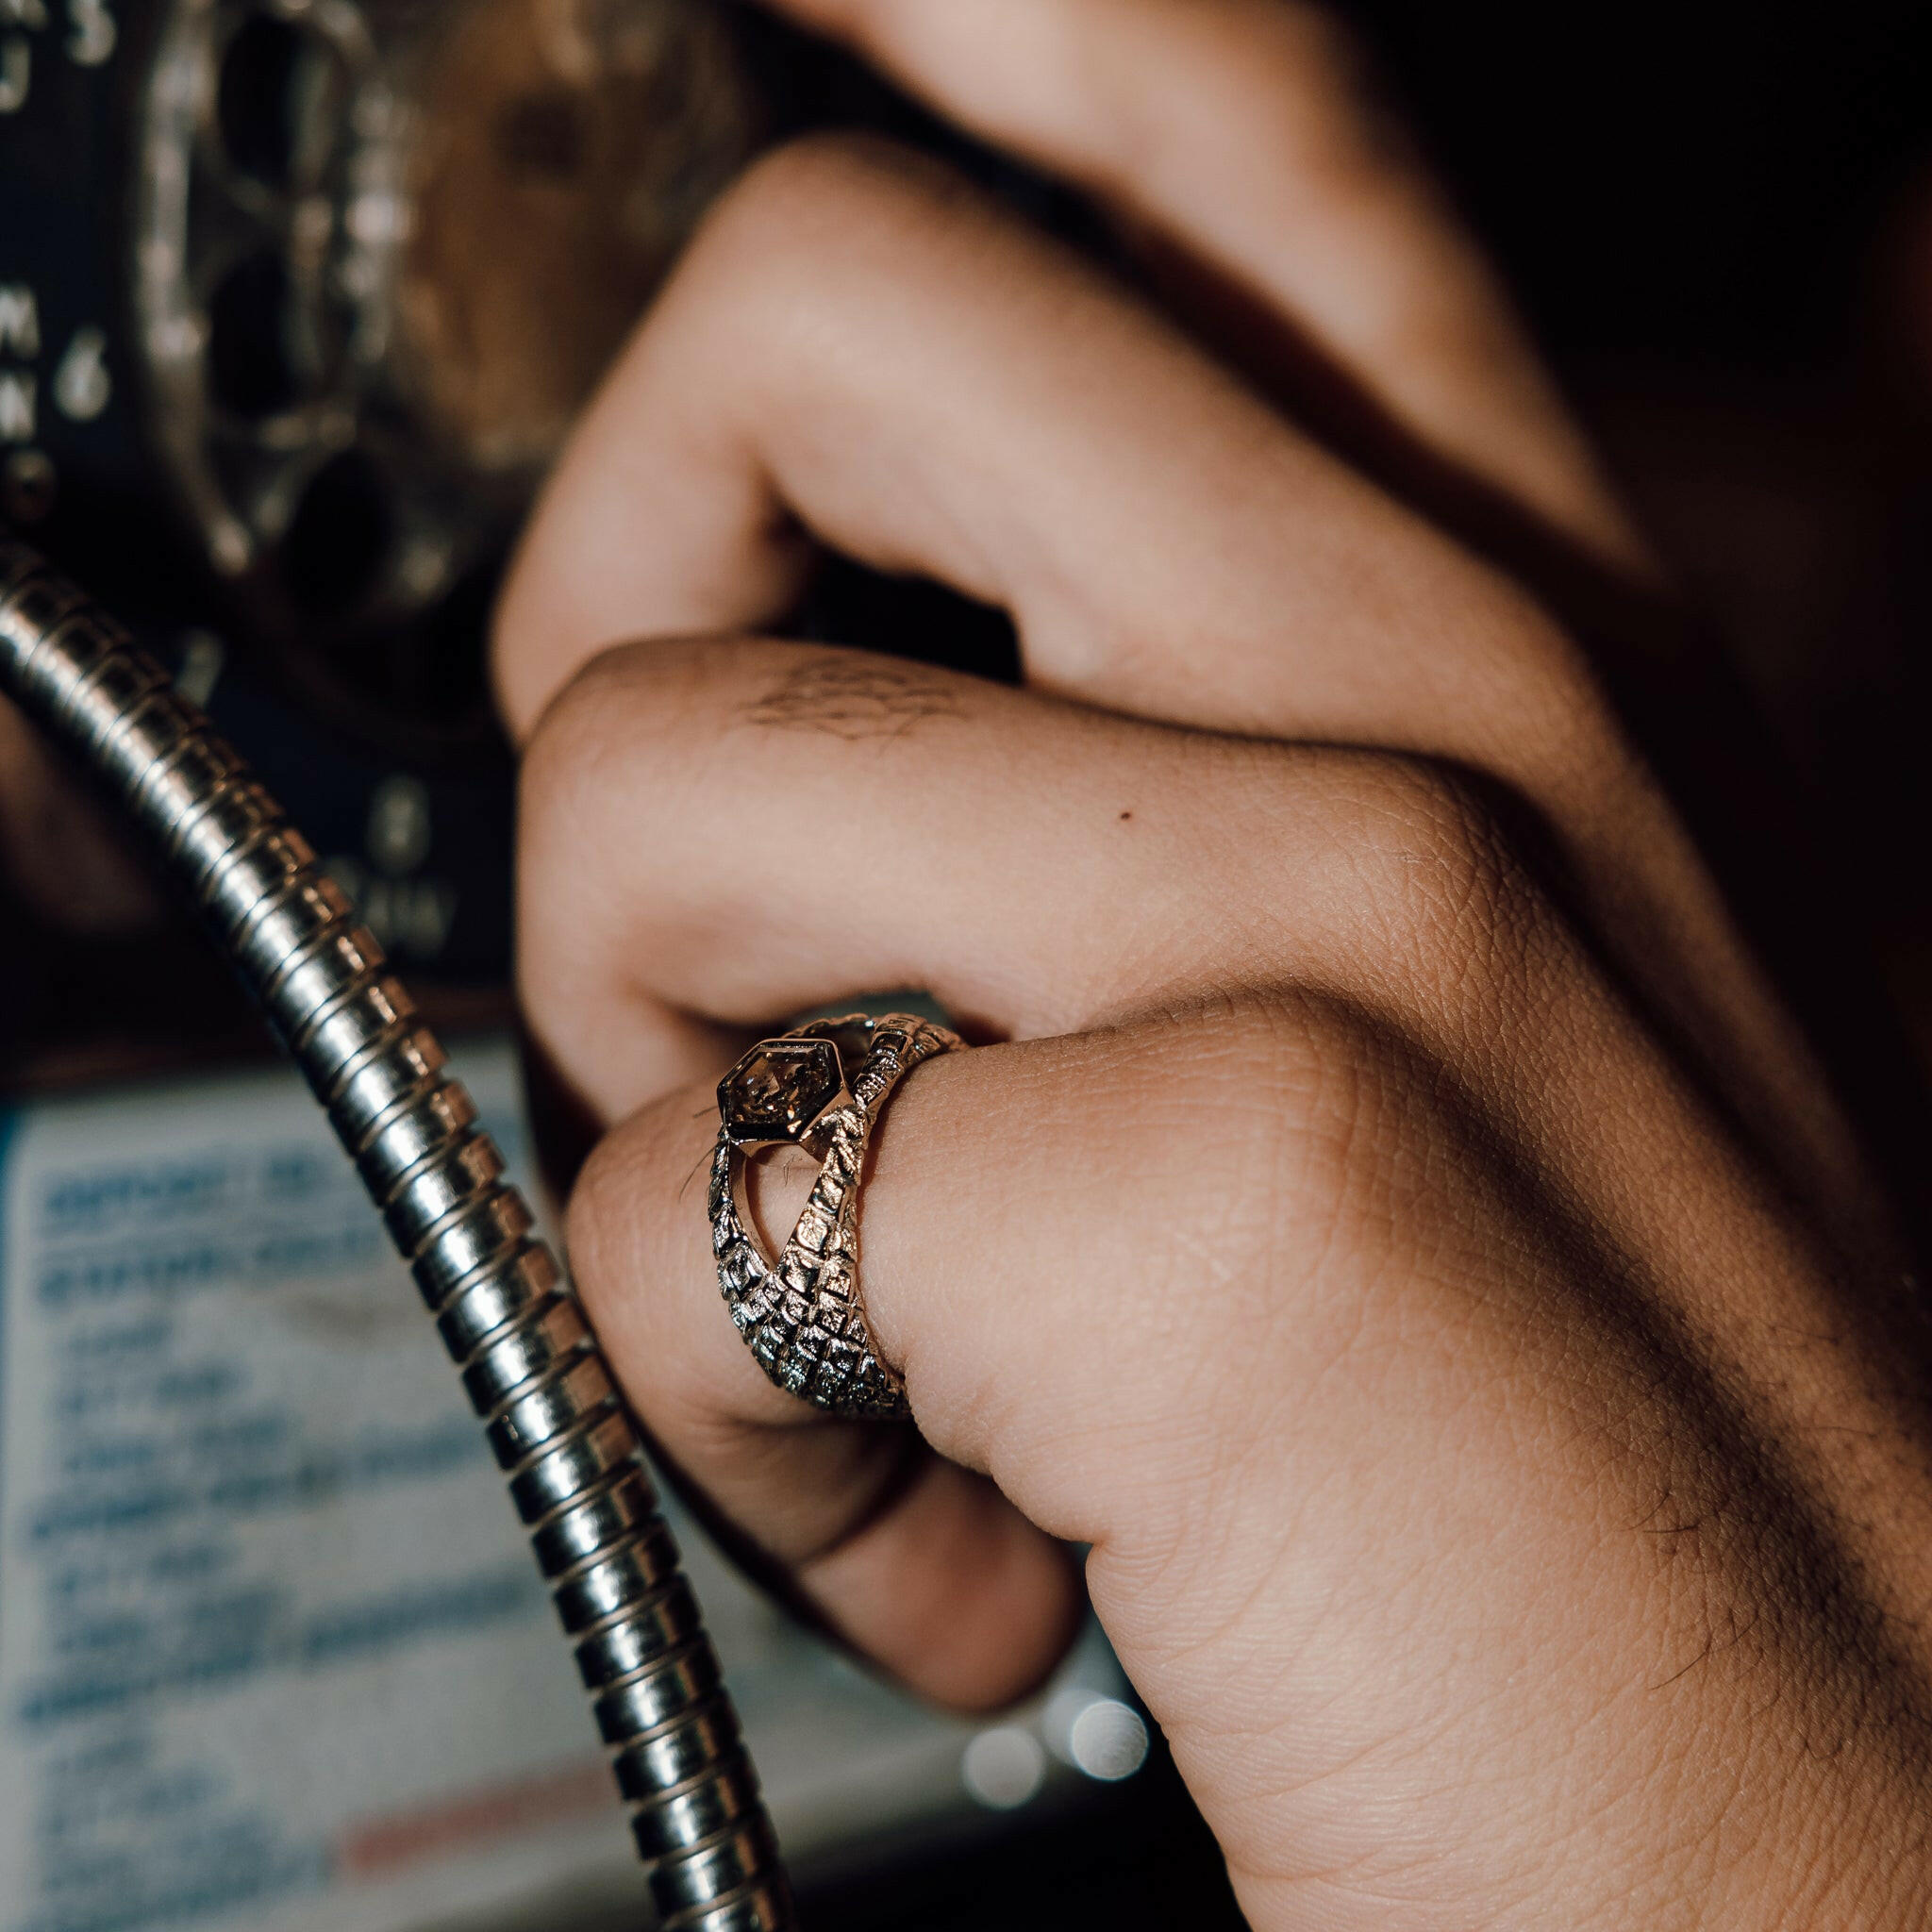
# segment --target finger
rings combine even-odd
[[[1116,1217],[1101,1199],[1130,1168],[1076,1162],[1072,1186],[1042,1197],[1036,1183],[1065,1169],[1049,1135],[1090,1127],[1082,1070],[1104,1081],[1107,1050],[1063,1041],[1042,1051],[1039,1086],[998,1053],[959,1057],[958,1068],[928,1066],[904,1084],[874,1145],[861,1230],[868,1307],[882,1345],[906,1366],[922,1425],[948,1454],[922,1448],[911,1482],[894,1475],[905,1432],[830,1421],[773,1386],[743,1345],[718,1297],[702,1191],[717,1119],[708,1085],[677,1092],[625,1124],[593,1155],[570,1206],[567,1233],[574,1274],[621,1381],[668,1457],[848,1641],[924,1692],[965,1706],[991,1705],[1037,1677],[1066,1641],[1070,1604],[1067,1567],[1036,1524],[1090,1542],[1126,1499],[1073,1476],[1099,1437],[1123,1436],[1146,1416],[1131,1332],[1148,1320],[1145,1307],[1128,1307],[1110,1341],[1117,1420],[1098,1387],[1099,1358],[1069,1374],[1058,1404],[1047,1403],[1040,1348],[1074,1348],[1068,1296],[1041,1296],[1043,1251],[1064,1239],[1088,1267],[1125,1266],[1130,1239],[1106,1232]],[[958,1206],[982,1225],[970,1236],[949,1212],[927,1217],[918,1257],[898,1250],[892,1224],[924,1209],[948,1175],[959,1182]],[[1175,1465],[1126,1512],[1151,1540],[1162,1535],[1162,1491],[1195,1473]],[[998,1197],[1027,1211],[1001,1214],[996,1237],[983,1205]],[[1066,1480],[1050,1477],[1056,1429],[1068,1455]],[[902,1296],[887,1280],[909,1261]],[[938,1133],[931,1101],[950,1125]]]
[[[1498,489],[1606,558],[1640,569],[1640,547],[1487,262],[1368,79],[1366,58],[1327,9],[1289,0],[774,0],[787,12],[846,42],[970,129],[1079,184],[1189,266],[1274,315],[1439,458]]]
[[[1322,989],[1389,1022],[1474,1076],[1500,1112],[1521,1115],[1575,1072],[1543,1051],[1541,1034],[1580,1042],[1582,1022],[1544,1013],[1535,1002],[1553,974],[1529,962],[1575,944],[1518,890],[1524,876],[1466,782],[1399,759],[1178,731],[924,667],[821,647],[739,641],[637,646],[605,655],[552,708],[525,760],[519,858],[519,979],[533,1038],[591,1113],[607,1124],[680,1081],[723,1071],[746,1027],[875,989],[923,987],[983,1037],[1029,1038],[1080,1029],[1119,1016],[1287,984]],[[1861,1199],[1850,1145],[1797,1060],[1764,1050],[1727,1058],[1723,1089],[1761,1128],[1807,1196]],[[1502,1000],[1470,961],[1516,961],[1524,991]]]
[[[573,1271],[621,1380],[666,1456],[835,1628],[874,1661],[931,1697],[963,1707],[994,1707],[1027,1691],[1065,1650],[1083,1602],[1074,1569],[1058,1544],[1022,1517],[986,1478],[944,1459],[902,1426],[853,1424],[826,1417],[775,1388],[754,1362],[717,1296],[715,1268],[671,1233],[706,1229],[704,1180],[717,1116],[708,1087],[650,1109],[603,1144],[588,1165],[572,1200],[567,1234]],[[640,1293],[646,1281],[666,1291]]]
[[[1550,1004],[1550,988],[1594,982],[1575,968],[1579,943],[1511,858],[1479,800],[1454,775],[1374,755],[1269,745],[1163,728],[915,665],[808,646],[741,642],[641,646],[608,655],[555,707],[528,757],[520,827],[519,977],[532,1038],[592,1115],[607,1125],[679,1081],[717,1075],[763,1021],[847,1000],[856,990],[919,986],[981,1036],[1025,1039],[1076,1031],[1128,1016],[1291,986],[1371,1013],[1463,1074],[1473,1091],[1527,1140],[1589,1165],[1596,1133],[1589,1045],[1602,1015]],[[1865,1199],[1855,1150],[1795,1061],[1739,1060],[1722,1085],[1803,1194],[1831,1212]],[[783,799],[782,811],[720,818],[732,799]]]
[[[743,1028],[874,988],[921,987],[977,1034],[1023,1039],[1078,1030],[1125,1012],[1289,981],[1394,1011],[1447,1055],[1472,1059],[1470,1030],[1490,1019],[1469,974],[1437,973],[1433,954],[1391,936],[1489,921],[1468,937],[1492,958],[1522,942],[1497,892],[1474,878],[1487,840],[1451,781],[1375,756],[1274,746],[1165,728],[921,666],[819,647],[738,641],[641,645],[605,655],[552,709],[526,758],[520,830],[519,960],[525,1012],[548,1060],[608,1124],[656,1093],[733,1058]],[[719,819],[732,797],[784,800],[783,811]]]
[[[757,629],[785,615],[810,567],[800,524],[829,544],[882,567],[934,575],[1014,614],[1031,682],[1111,707],[1210,728],[1378,744],[1456,758],[1506,776],[1539,797],[1575,797],[1602,775],[1615,741],[1587,663],[1525,596],[1283,423],[1208,360],[1087,267],[970,194],[951,175],[895,150],[841,141],[798,146],[763,164],[715,220],[577,434],[528,532],[497,619],[497,670],[508,718],[525,735],[549,696],[600,648],[618,639]]]

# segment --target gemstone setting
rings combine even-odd
[[[763,1041],[742,1058],[717,1090],[721,1115],[729,1141],[741,1147],[802,1142],[819,1120],[845,1095],[845,1082],[838,1048],[831,1040],[791,1038]]]

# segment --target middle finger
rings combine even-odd
[[[526,759],[521,824],[519,963],[531,1022],[553,1064],[608,1124],[675,1082],[715,1071],[722,1035],[873,989],[923,988],[974,1033],[1024,1039],[1076,1030],[1161,1001],[1241,991],[1285,976],[1426,1009],[1444,1045],[1458,1017],[1439,1008],[1410,950],[1381,930],[1391,903],[1442,900],[1436,924],[1457,918],[1455,788],[1390,758],[1177,731],[866,653],[736,641],[631,646],[604,655],[553,708]]]

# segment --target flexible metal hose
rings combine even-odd
[[[640,1437],[581,1311],[464,1091],[347,900],[245,765],[114,621],[32,551],[0,533],[0,687],[106,784],[189,893],[318,1097],[413,1273],[503,1470],[588,1689],[666,1932],[791,1932],[797,1924],[775,1840],[728,1694],[642,1460]]]

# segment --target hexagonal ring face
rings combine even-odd
[[[822,1117],[846,1096],[845,1077],[837,1045],[831,1040],[791,1037],[761,1041],[741,1058],[718,1087],[718,1100],[725,1133],[734,1145],[744,1147],[802,1142]]]

